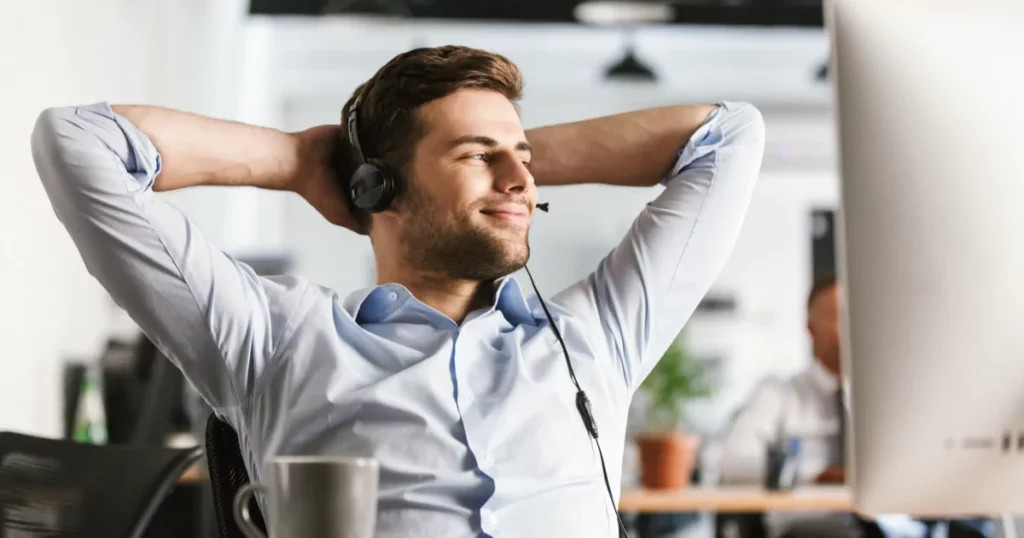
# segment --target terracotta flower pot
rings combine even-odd
[[[665,434],[641,436],[637,438],[641,466],[642,482],[646,489],[683,489],[689,484],[693,472],[701,439],[697,436],[674,432]]]

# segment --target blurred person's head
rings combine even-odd
[[[531,158],[516,104],[522,93],[523,82],[520,70],[509,60],[496,54],[460,46],[412,49],[393,58],[355,92],[343,109],[342,126],[347,125],[350,108],[358,97],[358,138],[366,160],[385,165],[395,178],[397,196],[388,209],[378,213],[356,215],[369,231],[378,267],[378,277],[386,281],[411,272],[442,280],[484,281],[497,279],[521,268],[529,258],[528,233],[536,201],[536,187],[527,166]],[[347,185],[352,169],[339,171]]]
[[[807,318],[807,327],[811,337],[814,356],[825,368],[837,375],[841,375],[839,329],[839,311],[838,282],[835,274],[828,274],[816,280],[809,294],[807,304],[808,311]]]

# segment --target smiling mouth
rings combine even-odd
[[[524,212],[508,210],[485,210],[480,211],[486,215],[498,217],[521,218],[528,218],[528,213]]]
[[[525,221],[529,220],[529,210],[525,207],[518,204],[503,204],[496,207],[489,207],[485,209],[481,209],[480,212],[490,217],[511,222]]]
[[[525,212],[506,210],[482,210],[481,213],[489,217],[506,222],[517,223],[524,223],[529,221],[529,214]]]

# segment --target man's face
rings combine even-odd
[[[511,102],[499,93],[479,90],[462,90],[422,106],[418,112],[425,134],[415,148],[410,174],[396,203],[400,218],[400,238],[408,261],[414,267],[460,279],[479,281],[496,279],[520,269],[529,258],[528,234],[537,197],[534,180],[527,167],[532,155],[517,111]]]
[[[840,373],[839,340],[838,286],[834,285],[816,295],[810,306],[808,314],[808,327],[812,340],[815,357],[827,368],[836,373]]]

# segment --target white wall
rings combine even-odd
[[[0,296],[2,300],[0,331],[0,429],[13,429],[41,433],[56,433],[59,423],[59,362],[61,357],[93,354],[98,347],[105,307],[102,292],[86,274],[71,243],[50,208],[34,170],[28,140],[36,116],[44,107],[73,100],[92,101],[105,98],[140,99],[147,95],[146,79],[119,70],[111,58],[118,57],[128,64],[142,65],[141,49],[116,49],[118,39],[138,37],[122,31],[143,15],[148,6],[112,0],[98,0],[86,3],[65,0],[7,3],[0,10],[0,73],[4,73],[0,135],[0,160],[3,164],[4,195],[0,197]]]
[[[4,2],[0,7],[0,119],[0,160],[3,164],[3,194],[0,198],[0,349],[0,430],[15,430],[54,436],[60,431],[61,366],[65,360],[93,360],[103,348],[112,318],[110,299],[85,270],[75,248],[54,215],[34,170],[28,140],[37,114],[48,106],[89,103],[99,101],[157,103],[217,114],[231,98],[219,70],[230,64],[232,29],[241,24],[245,1],[235,0],[207,3],[200,0],[35,0],[31,2]],[[175,198],[201,220],[203,205],[187,192]]]

